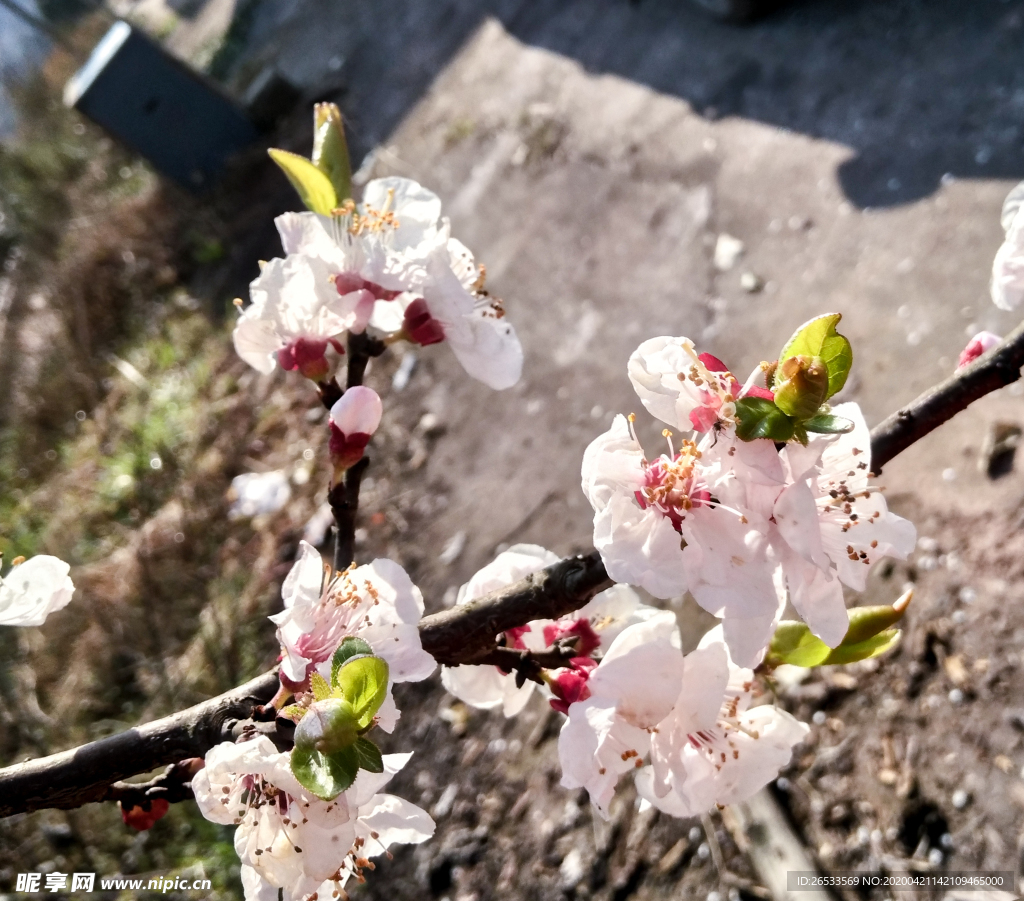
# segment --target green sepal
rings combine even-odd
[[[338,205],[338,197],[330,178],[308,159],[284,150],[273,148],[268,150],[268,154],[282,170],[296,190],[305,206],[313,212],[323,215],[330,215]]]
[[[332,686],[337,687],[338,683],[337,676],[338,672],[345,663],[357,656],[373,655],[372,647],[364,640],[354,636],[350,636],[345,638],[336,650],[332,658],[331,681]]]
[[[790,441],[794,436],[794,421],[775,405],[772,401],[763,398],[743,397],[735,403],[737,419],[736,434],[741,440],[748,441],[763,438],[767,438],[781,442]]]
[[[352,707],[360,731],[364,731],[372,725],[374,717],[387,695],[389,670],[387,664],[382,658],[371,656],[364,656],[349,660],[339,670],[336,677],[336,687]]]
[[[330,684],[317,672],[315,671],[310,674],[310,688],[315,701],[321,701],[332,697],[332,690]]]
[[[283,708],[278,712],[277,716],[298,723],[304,716],[308,712],[308,708],[302,706],[297,704],[292,704]]]
[[[786,359],[800,355],[821,358],[828,371],[828,387],[826,399],[840,391],[845,383],[853,362],[852,346],[846,337],[836,332],[836,326],[841,319],[841,314],[833,313],[824,315],[811,320],[800,327],[783,348],[779,358],[780,368]]]
[[[838,434],[847,433],[855,429],[855,424],[850,420],[829,414],[819,414],[805,421],[802,426],[809,432],[828,434]]]
[[[370,740],[364,737],[359,737],[353,747],[358,755],[359,763],[359,767],[373,773],[384,773],[384,766],[381,753],[377,746]]]
[[[326,801],[332,800],[352,785],[358,772],[360,756],[354,745],[326,756],[311,747],[295,747],[291,753],[290,762],[292,772],[300,784],[319,798]]]
[[[351,164],[340,109],[334,103],[317,103],[314,108],[314,141],[311,162],[327,176],[333,188],[338,205],[351,197]]]

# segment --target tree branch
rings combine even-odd
[[[278,687],[276,671],[263,675],[230,692],[178,713],[134,728],[122,733],[44,758],[13,765],[0,771],[0,817],[43,808],[69,809],[112,797],[112,786],[120,780],[192,757],[203,757],[212,746],[229,739],[236,723],[248,718],[255,706],[270,699]]]
[[[249,720],[255,708],[271,699],[278,687],[277,672],[270,672],[232,691],[184,711],[101,740],[45,758],[18,764],[0,771],[0,817],[45,808],[68,809],[114,797],[130,789],[117,781],[192,757],[201,757],[218,742],[236,739],[244,730],[276,731],[275,723],[252,724]],[[597,552],[566,559],[475,601],[424,618],[419,626],[423,647],[442,665],[494,663],[516,668],[507,650],[495,647],[496,635],[535,619],[560,617],[585,605],[594,595],[613,585]],[[1024,324],[993,350],[888,418],[872,432],[872,468],[877,472],[902,450],[967,407],[973,401],[1020,378],[1020,368],[1024,363]]]
[[[893,413],[872,431],[872,470],[876,475],[895,456],[982,397],[1020,379],[1024,358],[1024,322],[998,345],[966,367],[959,370],[940,384],[927,390],[909,404]]]
[[[587,555],[567,558],[483,597],[424,618],[419,627],[424,648],[442,665],[478,664],[495,649],[495,636],[535,619],[554,619],[583,607],[593,596],[614,584],[609,578],[598,553],[594,551]]]

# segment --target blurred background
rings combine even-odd
[[[264,671],[277,656],[267,615],[280,608],[280,586],[303,536],[327,548],[325,417],[299,377],[259,376],[232,353],[233,300],[279,248],[272,217],[299,204],[264,150],[275,145],[309,155],[312,101],[337,101],[345,115],[359,184],[390,173],[415,178],[441,196],[455,233],[487,266],[489,289],[503,299],[527,354],[523,382],[499,396],[467,378],[444,347],[401,349],[373,362],[368,381],[386,400],[363,493],[358,559],[389,555],[408,569],[433,612],[453,603],[458,586],[507,545],[532,541],[564,555],[591,547],[590,512],[578,484],[582,451],[616,413],[640,409],[624,372],[627,356],[647,336],[687,335],[741,373],[770,358],[804,320],[839,310],[856,359],[843,399],[859,401],[871,425],[952,371],[962,347],[982,327],[1005,334],[1017,323],[987,299],[1003,197],[1024,174],[1024,0],[793,0],[763,6],[682,0],[108,0],[5,0],[0,9],[0,543],[6,556],[50,552],[73,563],[76,600],[41,629],[0,629],[0,764],[53,752],[190,705]],[[1024,585],[1024,482],[1013,456],[1024,422],[1020,384],[990,396],[889,464],[881,481],[894,509],[918,523],[919,549],[908,562],[879,566],[861,603],[890,603],[909,581],[918,587],[901,647],[887,657],[779,686],[780,699],[813,730],[771,793],[817,868],[1018,869],[1024,842]],[[557,716],[539,700],[515,721],[468,709],[443,694],[437,677],[399,693],[403,717],[392,745],[418,752],[393,788],[435,815],[438,836],[382,865],[353,897],[477,901],[493,898],[768,898],[730,811],[713,817],[730,876],[719,878],[699,825],[640,811],[625,789],[608,824],[593,821],[586,796],[558,788]],[[63,104],[65,85],[119,18],[181,64],[184,82],[251,116],[258,128],[223,167],[200,180],[166,178],[126,100],[103,126]],[[112,804],[0,821],[0,897],[13,897],[17,872],[192,873],[214,880],[213,898],[242,896],[230,834],[182,803],[147,833],[128,830]],[[216,127],[187,116],[155,144],[202,144]],[[676,605],[692,643],[710,622],[685,598]],[[163,89],[143,71],[127,81],[145,110]],[[265,474],[268,488],[239,499],[235,477]]]

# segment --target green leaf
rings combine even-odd
[[[826,398],[835,395],[845,383],[853,362],[852,348],[849,341],[836,331],[836,326],[841,319],[841,314],[835,313],[821,316],[811,320],[800,327],[784,347],[779,358],[780,368],[786,359],[800,355],[821,358],[828,371],[828,391]]]
[[[771,667],[786,664],[808,668],[819,665],[832,653],[832,649],[814,635],[805,623],[796,621],[781,621],[772,638],[765,661]]]
[[[314,671],[310,677],[310,688],[316,701],[321,701],[332,697],[332,689],[325,679],[318,673]]]
[[[350,660],[338,670],[336,683],[337,687],[352,706],[360,731],[368,729],[372,724],[374,716],[386,697],[389,671],[387,663],[381,657],[365,656]]]
[[[340,109],[334,103],[317,103],[314,108],[314,141],[311,162],[328,177],[334,190],[338,205],[345,200],[351,198],[351,165]]]
[[[352,785],[358,772],[360,759],[354,745],[327,756],[309,747],[296,747],[291,753],[290,763],[292,772],[300,784],[319,798],[326,801],[332,800]]]
[[[900,630],[893,629],[884,631],[872,636],[864,641],[848,645],[844,643],[834,650],[822,661],[820,665],[838,665],[851,663],[875,657],[885,652],[894,646],[899,641],[901,634]]]
[[[360,737],[357,741],[354,747],[359,759],[359,767],[373,773],[384,773],[384,767],[381,752],[373,742],[364,737]]]
[[[912,597],[904,594],[893,606],[885,605],[854,608],[849,611],[850,621],[850,626],[842,644],[849,645],[860,643],[877,634],[890,628],[901,619]]]
[[[851,432],[856,425],[850,420],[828,414],[819,414],[803,422],[803,426],[807,431],[826,434],[837,434]]]
[[[895,604],[854,608],[849,611],[850,624],[846,634],[837,648],[831,649],[813,634],[804,622],[784,621],[780,623],[771,641],[765,662],[770,668],[784,663],[804,667],[845,664],[877,656],[894,646],[899,639],[901,632],[891,627],[902,618],[913,596],[911,589],[900,597]]]
[[[365,640],[350,635],[344,639],[334,654],[332,659],[331,684],[337,688],[338,683],[337,678],[338,672],[343,665],[351,659],[357,656],[373,655],[373,649]]]
[[[329,177],[309,160],[296,154],[272,147],[268,152],[270,156],[286,175],[306,207],[316,213],[329,216],[338,205],[338,198],[334,187]]]
[[[767,438],[783,442],[791,440],[794,435],[794,421],[777,407],[772,401],[763,398],[745,397],[736,402],[737,420],[737,435],[741,440],[750,441],[761,438]]]

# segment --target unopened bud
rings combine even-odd
[[[553,709],[564,714],[568,714],[568,709],[571,704],[588,699],[591,695],[588,683],[591,672],[597,665],[596,661],[588,657],[580,657],[570,660],[568,668],[558,670],[555,675],[547,679],[548,685],[555,697],[548,702]]]
[[[323,380],[327,377],[330,367],[325,355],[328,343],[327,339],[318,339],[301,337],[295,339],[277,352],[277,359],[280,366],[287,371],[297,371],[307,378],[318,382]]]
[[[426,302],[423,298],[417,298],[405,309],[402,331],[407,338],[414,343],[425,346],[443,341],[445,337],[445,332],[440,322],[432,317]]]
[[[776,404],[783,412],[800,420],[811,419],[828,397],[829,380],[827,367],[821,358],[797,355],[784,360],[779,364],[774,383],[774,399]]]
[[[126,824],[139,831],[144,831],[149,829],[169,811],[169,802],[163,798],[156,798],[148,801],[148,807],[144,805],[133,805],[126,807],[123,802],[119,802],[122,818]]]
[[[364,386],[355,386],[348,389],[332,407],[330,415],[330,453],[336,474],[349,468],[361,459],[369,440],[380,424],[383,409],[381,400],[374,390]]]
[[[346,700],[338,698],[330,698],[325,700],[314,702],[296,727],[294,741],[297,748],[314,748],[323,754],[332,754],[354,745],[359,735],[357,717],[350,703]]]
[[[314,141],[311,162],[327,176],[335,190],[336,197],[339,204],[351,198],[351,164],[341,114],[337,105],[332,103],[319,103],[314,106]]]
[[[975,335],[961,353],[958,362],[957,369],[965,367],[1001,342],[1001,337],[989,331],[981,331]]]

